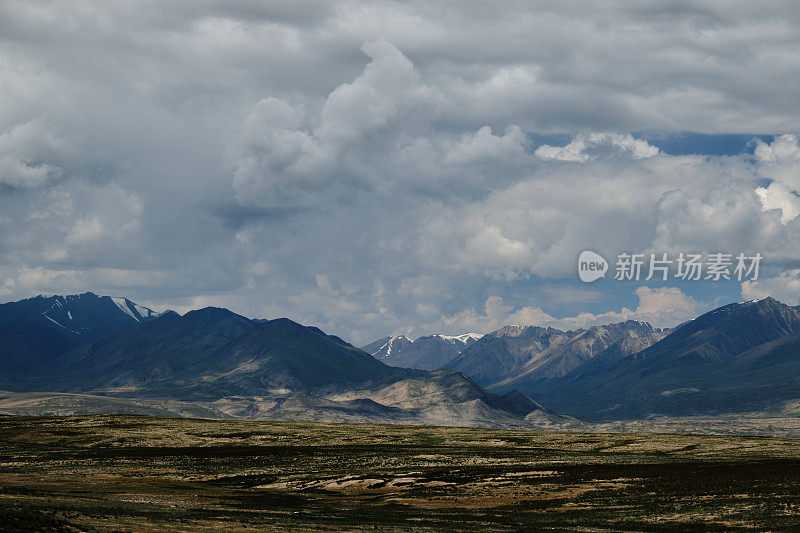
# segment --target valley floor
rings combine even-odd
[[[0,530],[100,531],[213,530],[241,531],[256,530],[492,530],[569,529],[658,530],[669,528],[731,531],[739,528],[794,529],[800,522],[800,441],[763,437],[535,432],[435,427],[199,420],[110,415],[43,418],[0,416]]]

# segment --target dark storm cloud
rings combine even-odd
[[[309,211],[301,207],[295,207],[283,206],[270,208],[266,207],[252,206],[241,205],[237,203],[229,203],[229,204],[211,207],[209,211],[223,219],[226,226],[232,229],[237,230],[252,224],[263,223],[281,223],[294,216],[299,216]]]

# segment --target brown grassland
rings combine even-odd
[[[111,415],[39,418],[0,416],[0,530],[73,531],[205,531],[418,530],[665,530],[797,529],[800,525],[800,440],[757,437],[641,434],[598,434],[513,431],[439,427],[198,420]]]

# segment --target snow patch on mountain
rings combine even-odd
[[[444,335],[433,335],[439,337],[450,342],[457,342],[465,344],[469,342],[469,340],[476,341],[483,337],[485,335],[477,333],[472,332],[454,336]]]
[[[47,319],[49,320],[58,326],[62,328],[67,329],[67,328],[55,320],[43,313],[42,315]]]
[[[148,308],[139,305],[132,302],[130,302],[133,306],[133,307],[140,316],[144,318],[156,318],[162,315],[163,313],[154,312],[154,311]]]
[[[111,297],[111,299],[117,306],[121,310],[132,318],[138,322],[139,319],[130,308],[128,305],[128,300],[124,298],[115,297]]]

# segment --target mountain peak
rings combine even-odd
[[[772,306],[791,307],[776,299],[771,296],[766,297],[759,300],[755,300],[754,302],[756,305],[764,307],[768,306]]]
[[[484,336],[485,337],[540,337],[564,333],[566,333],[558,329],[548,326],[528,325],[530,326],[514,325],[506,325],[499,329]]]
[[[74,297],[89,297],[100,298],[102,297],[93,292],[89,291],[87,291],[87,292],[76,295],[66,295],[65,298]]]
[[[210,306],[203,308],[190,311],[181,316],[182,319],[187,322],[196,322],[202,324],[207,324],[219,322],[226,319],[237,317],[247,320],[245,318],[227,309]]]
[[[286,327],[306,327],[288,318],[284,317],[269,320],[265,323],[269,324],[278,325]]]
[[[7,305],[31,303],[35,306],[48,306],[40,311],[43,316],[53,322],[68,329],[72,329],[66,324],[53,316],[59,309],[65,311],[68,320],[73,320],[72,313],[78,308],[85,310],[90,310],[97,307],[108,307],[108,303],[113,303],[124,315],[137,322],[158,317],[161,313],[156,312],[149,308],[139,305],[125,297],[99,295],[90,291],[78,294],[54,295],[40,294],[32,298],[24,299],[18,302],[11,302]]]

